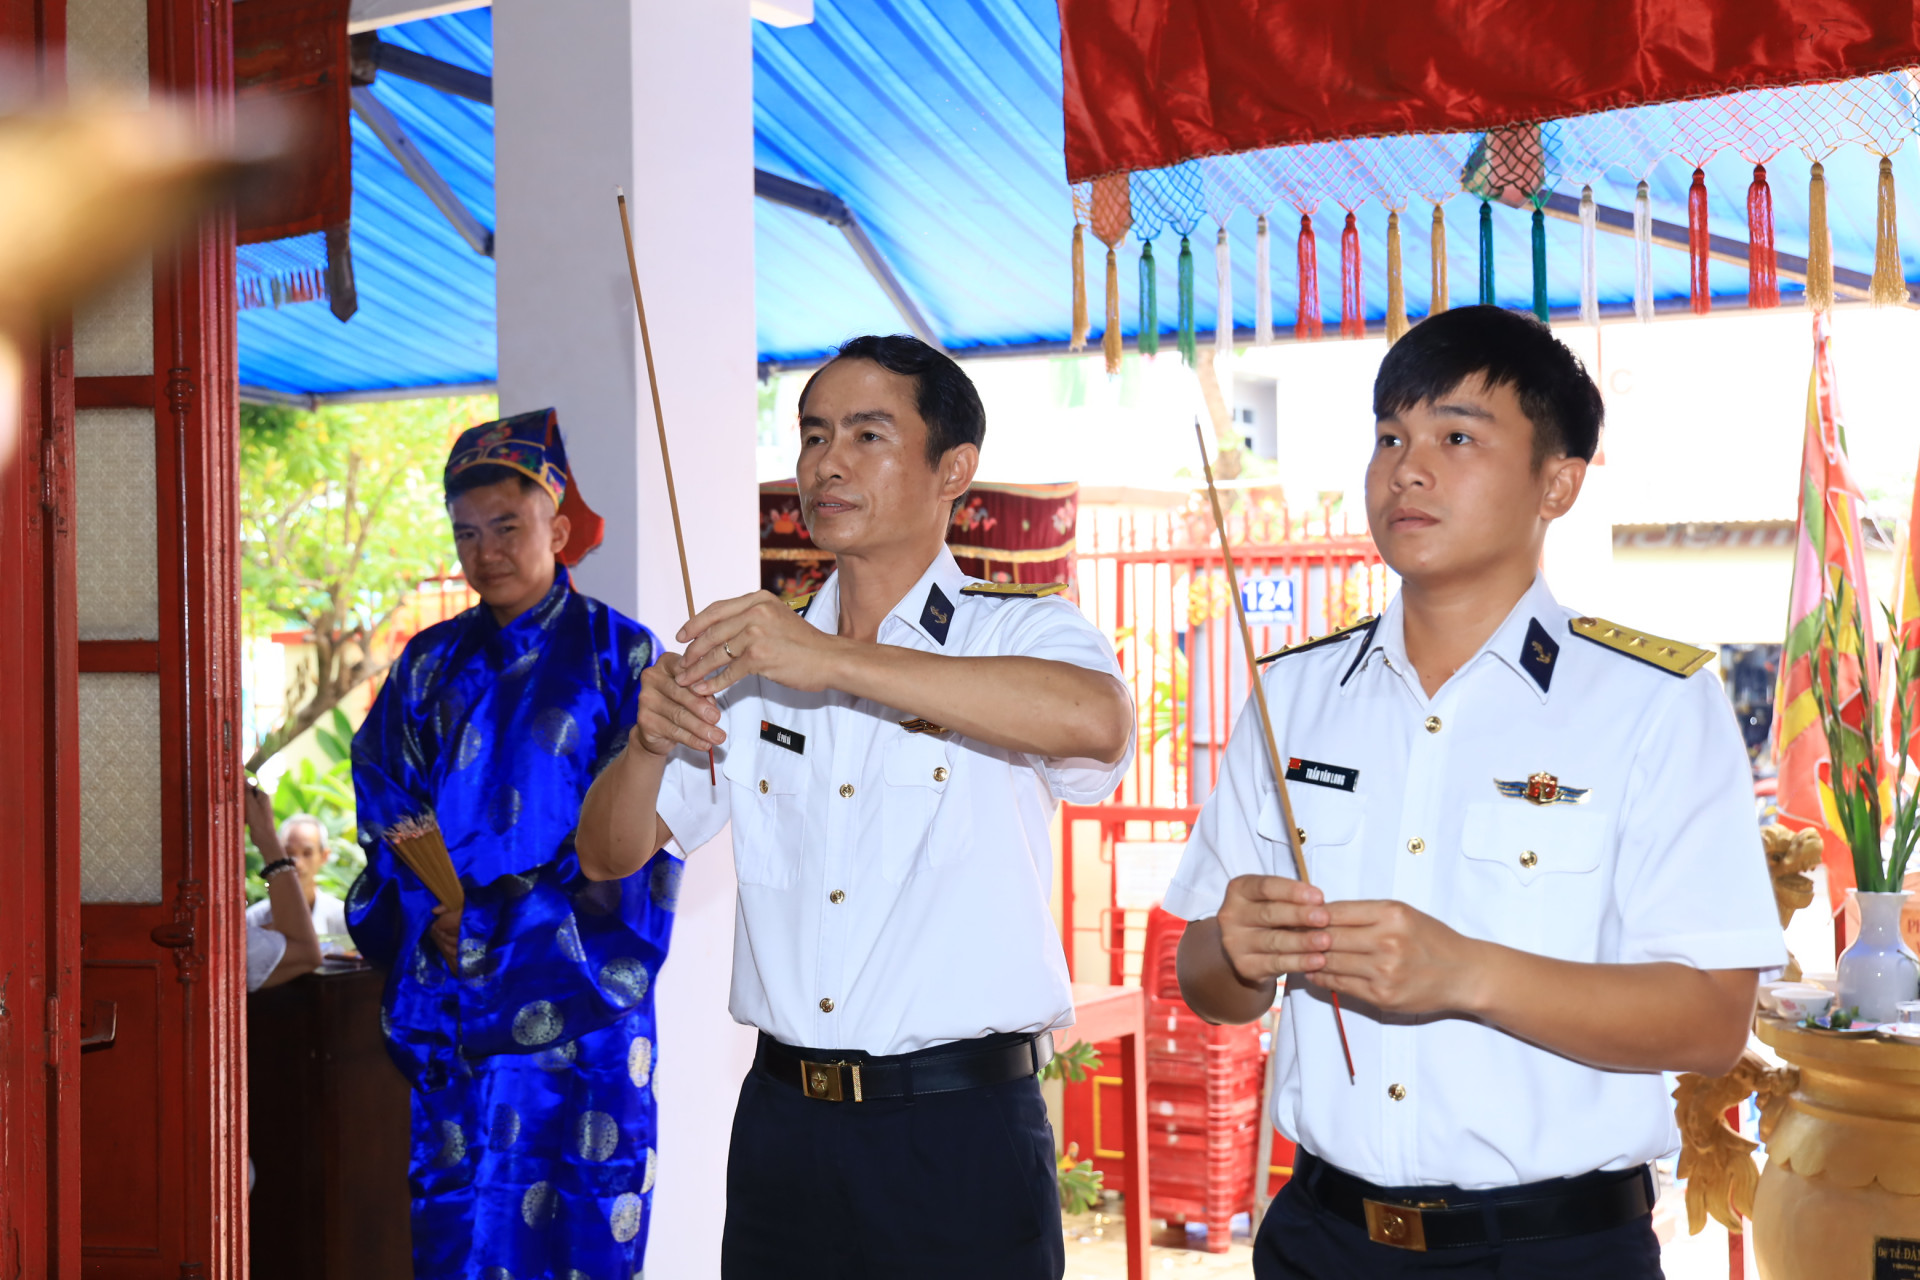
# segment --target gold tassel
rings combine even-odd
[[[1110,374],[1117,374],[1120,370],[1123,351],[1117,259],[1115,250],[1109,246],[1106,257],[1106,315],[1103,342],[1106,370]]]
[[[1834,300],[1834,286],[1830,238],[1827,219],[1827,198],[1823,164],[1816,162],[1811,167],[1809,203],[1809,245],[1805,294],[1806,306],[1817,311],[1831,310]]]
[[[1390,346],[1406,333],[1409,327],[1406,311],[1402,270],[1402,250],[1399,221],[1397,211],[1390,211],[1387,226],[1386,268],[1388,293],[1385,324],[1387,341]]]
[[[1869,295],[1871,305],[1881,307],[1905,302],[1908,298],[1897,236],[1894,178],[1890,158],[1882,157],[1879,164],[1875,260]]]
[[[1432,294],[1429,314],[1436,314],[1449,310],[1447,263],[1446,230],[1442,205],[1436,204],[1433,211],[1431,236],[1432,280]]]
[[[1072,235],[1072,326],[1069,345],[1069,351],[1078,352],[1085,349],[1090,329],[1084,265],[1084,226],[1076,220]]]

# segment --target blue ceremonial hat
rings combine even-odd
[[[558,555],[563,564],[573,565],[602,542],[604,523],[576,491],[555,409],[547,408],[481,424],[462,432],[454,444],[444,470],[443,485],[448,486],[462,473],[478,466],[501,466],[529,477],[550,495],[559,514],[568,516],[572,529],[567,544]]]

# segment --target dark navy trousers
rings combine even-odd
[[[1028,1076],[1010,1083],[905,1099],[839,1103],[810,1099],[753,1071],[741,1087],[731,1138],[722,1260],[723,1280],[899,1280],[984,1280],[1060,1280],[1065,1265],[1052,1133],[1037,1080]]]
[[[1267,1211],[1255,1243],[1253,1271],[1257,1280],[1397,1280],[1401,1277],[1446,1277],[1450,1280],[1661,1280],[1660,1245],[1651,1227],[1651,1214],[1618,1228],[1555,1240],[1413,1252],[1373,1242],[1364,1229],[1322,1209],[1302,1178],[1294,1178],[1284,1186]]]

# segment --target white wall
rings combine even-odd
[[[617,183],[627,188],[697,598],[702,604],[757,587],[751,30],[745,1],[671,4],[661,0],[501,0],[494,8],[500,401],[503,415],[555,405],[585,497],[608,521],[607,543],[577,573],[580,587],[653,627],[667,643],[686,615],[613,191]],[[669,960],[658,981],[660,1162],[646,1267],[651,1274],[695,1279],[717,1275],[728,1137],[738,1084],[751,1061],[752,1034],[727,1015],[735,887],[729,836],[725,834],[689,861]]]

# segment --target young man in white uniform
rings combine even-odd
[[[1758,972],[1784,962],[1741,735],[1706,651],[1635,632],[1559,605],[1538,570],[1547,526],[1574,504],[1601,430],[1601,396],[1575,357],[1536,321],[1486,306],[1428,317],[1388,352],[1375,383],[1375,448],[1365,482],[1371,534],[1403,586],[1381,618],[1277,655],[1262,673],[1313,886],[1295,877],[1259,717],[1243,714],[1165,903],[1191,923],[1178,952],[1183,995],[1194,1010],[1217,1022],[1245,1022],[1264,1014],[1288,979],[1276,1050],[1275,1124],[1300,1146],[1295,1175],[1266,1216],[1255,1249],[1258,1278],[1445,1275],[1649,1278],[1660,1274],[1647,1163],[1679,1145],[1662,1069],[1718,1074],[1732,1067],[1747,1039]],[[1357,1080],[1349,1082],[1329,993],[1341,995]]]
[[[949,358],[911,337],[850,341],[803,391],[798,481],[804,520],[815,543],[837,557],[836,572],[800,612],[763,592],[708,606],[681,631],[685,654],[667,655],[644,675],[640,714],[626,752],[596,780],[583,808],[576,846],[589,877],[628,876],[661,847],[694,852],[732,821],[739,890],[731,1013],[761,1031],[755,1066],[742,1087],[732,1139],[722,1274],[727,1277],[1060,1277],[1064,1264],[1052,1138],[1035,1075],[1051,1052],[1049,1031],[1073,1020],[1062,949],[1050,912],[1050,818],[1059,799],[1090,804],[1110,794],[1131,758],[1136,716],[1105,637],[1048,588],[999,587],[964,576],[943,542],[947,524],[977,467],[985,415],[971,382]],[[709,747],[721,774],[709,782]]]

